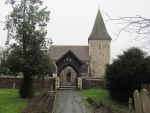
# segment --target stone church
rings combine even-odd
[[[54,63],[56,68],[55,69],[53,75],[54,76],[59,76],[62,83],[64,82],[66,83],[70,83],[71,85],[75,84],[77,78],[80,77],[103,78],[105,70],[105,65],[108,63],[110,63],[110,48],[111,38],[106,29],[105,24],[102,17],[100,10],[98,8],[98,10],[94,24],[91,34],[90,34],[88,38],[87,36],[88,44],[87,46],[72,46],[60,45],[58,46],[52,45],[50,50],[49,51],[49,55]]]

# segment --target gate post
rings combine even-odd
[[[82,89],[82,78],[80,77],[78,77],[78,87],[81,91]]]
[[[55,89],[59,89],[60,87],[60,77],[56,77],[55,82]]]

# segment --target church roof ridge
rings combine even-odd
[[[111,40],[111,38],[106,29],[105,24],[103,20],[103,18],[101,14],[100,9],[98,9],[97,15],[95,21],[92,31],[88,39],[89,40]]]

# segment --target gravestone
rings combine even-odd
[[[132,102],[133,104],[132,98],[129,98],[129,102],[128,100],[129,104],[129,113],[132,113]]]
[[[136,113],[142,113],[142,107],[140,97],[139,91],[137,90],[135,90],[133,94],[134,98],[135,108],[136,109]]]
[[[150,113],[150,96],[147,90],[146,89],[142,89],[140,92],[140,97],[142,105],[143,111],[145,113]]]

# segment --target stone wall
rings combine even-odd
[[[14,85],[18,88],[20,83],[22,79],[23,78],[0,78],[0,88],[12,88],[14,83],[16,84]]]
[[[15,83],[15,87],[18,88],[19,88],[20,83],[22,80],[22,78],[5,78],[1,77],[0,80],[0,88],[12,88],[14,83]],[[43,88],[49,88],[49,90],[52,84],[54,88],[55,82],[55,78],[54,77],[50,77],[50,78],[42,80],[43,79],[35,79],[34,78],[33,83],[36,89],[40,89],[43,85]]]
[[[81,77],[85,77],[89,76],[89,73],[81,73]]]
[[[110,40],[89,40],[89,53],[91,56],[91,61],[92,65],[91,66],[93,70],[93,73],[94,77],[102,77],[104,75],[105,69],[105,65],[108,63],[110,63]]]
[[[49,90],[52,84],[53,86],[53,90],[55,86],[55,78],[50,78],[48,79],[44,79],[44,88],[49,88]]]
[[[100,79],[93,79],[87,78],[83,78],[82,81],[82,87],[83,89],[96,88],[105,88],[104,81],[103,83],[102,79],[98,78]]]

